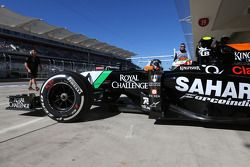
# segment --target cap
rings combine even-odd
[[[181,43],[180,46],[184,46],[185,48],[185,44],[183,43]]]

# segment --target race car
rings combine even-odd
[[[42,86],[40,92],[40,98],[41,106],[49,117],[59,122],[71,122],[81,118],[84,112],[88,112],[94,101],[102,100],[106,103],[115,103],[122,93],[129,98],[144,112],[148,114],[150,118],[158,120],[163,119],[173,119],[207,121],[243,121],[250,122],[250,77],[250,43],[228,44],[220,43],[214,47],[211,45],[213,38],[209,37],[202,38],[197,47],[197,61],[192,61],[188,63],[175,63],[175,66],[172,71],[163,71],[160,60],[152,60],[149,66],[147,66],[142,70],[121,70],[118,68],[109,67],[102,71],[87,71],[82,73],[66,72],[61,72],[47,79]],[[180,64],[177,68],[176,64]]]
[[[245,43],[237,44],[220,44],[216,48],[212,48],[211,43],[212,38],[203,37],[197,47],[197,52],[198,62],[188,63],[181,63],[171,71],[162,71],[160,60],[155,60],[151,61],[150,66],[142,70],[131,70],[123,71],[118,69],[108,68],[103,71],[89,71],[79,74],[71,72],[61,72],[47,79],[41,88],[40,97],[41,105],[43,109],[49,117],[60,122],[67,122],[76,120],[80,118],[84,112],[88,111],[95,100],[101,100],[105,102],[115,103],[121,94],[125,94],[129,98],[131,98],[136,105],[140,106],[141,110],[149,114],[149,118],[160,119],[188,119],[204,121],[237,121],[248,120],[250,115],[249,109],[250,105],[250,85],[249,81],[250,69],[249,65],[250,59],[250,49],[249,44]]]

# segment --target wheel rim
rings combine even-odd
[[[67,111],[71,109],[74,105],[76,100],[75,93],[70,85],[69,85],[65,83],[59,83],[57,84],[56,84],[51,88],[49,93],[48,95],[49,99],[49,103],[52,108],[61,112]]]

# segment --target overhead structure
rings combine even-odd
[[[194,51],[195,47],[200,39],[204,36],[211,36],[215,38],[215,40],[220,40],[220,38],[226,36],[231,38],[231,42],[241,37],[241,41],[246,41],[250,42],[250,0],[187,0],[176,0],[176,5],[177,9],[187,42],[193,45],[189,48],[190,52],[194,57]]]
[[[10,29],[10,30],[31,35],[50,40],[53,40],[57,42],[66,43],[75,46],[81,47],[85,49],[101,52],[101,53],[109,55],[118,56],[125,58],[130,57],[136,55],[135,53],[119,48],[113,46],[95,39],[90,38],[82,34],[77,34],[68,30],[65,28],[57,27],[53,25],[51,25],[40,19],[24,16],[16,13],[6,8],[2,5],[1,4],[0,11],[0,28],[6,29]]]
[[[77,44],[84,41],[84,40],[88,39],[88,37],[84,35],[80,34],[74,34],[70,36],[63,39],[65,40],[72,43]]]

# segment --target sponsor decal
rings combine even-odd
[[[159,75],[151,75],[151,82],[148,83],[150,87],[160,87],[161,85],[160,78],[162,77]]]
[[[147,97],[143,97],[142,101],[143,99],[143,101],[141,105],[142,108],[148,110],[150,110],[149,103],[149,98]]]
[[[41,103],[43,109],[49,117],[53,117],[55,116],[50,113],[49,112],[45,106],[44,103],[44,99],[42,95],[40,95],[40,99]]]
[[[79,104],[75,104],[74,107],[74,109],[78,110],[80,106]]]
[[[151,81],[154,82],[158,81],[158,75],[152,75],[151,77]]]
[[[250,67],[242,66],[234,66],[232,69],[233,74],[240,75],[250,75]]]
[[[113,71],[103,71],[97,78],[94,82],[93,84],[95,89],[98,89],[103,83],[112,72]]]
[[[198,47],[198,51],[200,55],[200,56],[204,57],[202,56],[209,56],[210,54],[211,49],[209,49],[205,47],[206,48],[200,47]]]
[[[186,71],[193,70],[197,71],[201,70],[200,67],[201,66],[180,66],[180,70],[182,71]]]
[[[117,89],[125,88],[126,89],[148,89],[148,83],[143,83],[143,82],[141,83],[138,78],[138,75],[125,75],[121,74],[119,79],[120,82],[115,81],[111,83],[112,88]]]
[[[9,102],[9,106],[13,108],[24,109],[29,109],[30,105],[27,103],[25,103],[25,99],[23,98],[14,98],[12,102]]]
[[[193,94],[188,94],[188,93],[186,94],[180,98],[183,99],[194,99],[199,101],[210,102],[210,103],[226,105],[235,106],[250,107],[250,100],[232,100],[232,98],[224,99],[217,98],[211,97],[202,96]]]
[[[143,104],[145,105],[149,105],[149,98],[147,97],[143,97]]]
[[[176,84],[175,88],[179,91],[183,92],[187,92],[187,94],[182,97],[181,98],[181,99],[186,98],[192,98],[197,100],[207,101],[211,102],[212,103],[225,104],[225,105],[248,106],[248,99],[250,100],[250,85],[249,83],[245,83],[239,82],[235,87],[235,83],[230,81],[226,82],[226,84],[219,80],[214,81],[212,80],[206,80],[202,84],[202,79],[198,78],[195,78],[193,82],[190,85],[189,80],[189,79],[185,77],[178,77],[176,80]],[[225,89],[221,86],[225,84]],[[200,97],[206,97],[204,100]],[[212,98],[213,96],[219,98]],[[233,99],[238,99],[236,100],[231,100]],[[238,101],[242,99],[243,101]],[[223,100],[225,101],[220,101]]]
[[[149,82],[149,86],[152,87],[160,87],[161,85],[161,83],[159,82]]]
[[[104,68],[103,66],[97,66],[95,69],[97,70],[95,71],[102,70],[103,72]]]
[[[236,62],[237,61],[241,61],[250,62],[250,52],[234,52]]]
[[[198,22],[199,26],[204,27],[208,25],[209,23],[209,18],[200,18]],[[203,37],[203,39],[204,39],[204,38]]]
[[[45,86],[45,89],[48,90],[54,85],[54,80],[50,80]]]
[[[78,108],[74,108],[74,110],[70,113],[67,115],[73,115],[77,112]]]
[[[233,62],[233,65],[237,66],[241,66],[244,65],[242,66],[249,65],[250,65],[250,63],[248,62]]]
[[[67,79],[76,91],[79,95],[80,94],[83,93],[82,89],[80,87],[75,81],[72,77],[68,77]]]
[[[211,65],[206,66],[208,65],[203,65],[201,66],[205,68],[205,72],[211,74],[221,74],[225,71],[224,70],[220,70],[217,66]]]
[[[159,96],[158,91],[159,91],[161,90],[153,89],[151,90],[151,94],[149,94],[150,99],[151,98],[160,98],[160,94]]]
[[[224,70],[220,70],[217,66],[211,65],[202,65],[200,66],[180,66],[180,71],[196,71],[205,70],[206,73],[215,74],[221,74],[225,71]]]
[[[160,95],[159,94],[155,94],[155,95],[150,94],[149,97],[152,98],[160,98]]]
[[[157,89],[152,89],[151,92],[152,95],[156,95],[157,93]]]
[[[156,102],[154,102],[149,106],[155,108],[155,106],[156,108],[159,103],[160,105],[160,101]]]

